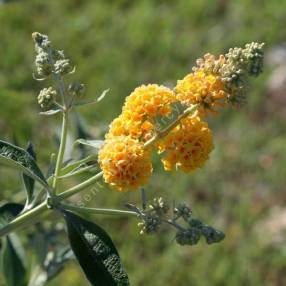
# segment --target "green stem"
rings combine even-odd
[[[64,154],[66,146],[67,135],[68,125],[68,111],[64,111],[63,114],[63,120],[62,125],[61,138],[59,150],[57,159],[53,183],[52,187],[53,187],[55,193],[56,193],[58,178],[61,168],[63,162]]]
[[[68,204],[61,204],[62,208],[63,206],[65,210],[68,210],[77,212],[81,214],[89,215],[98,214],[102,215],[129,216],[138,216],[137,212],[114,209],[95,208],[91,208],[79,207]]]
[[[64,199],[69,197],[75,194],[92,185],[97,181],[103,176],[103,172],[101,170],[101,172],[97,174],[89,179],[67,190],[61,193],[57,196],[58,200],[61,201]]]
[[[194,104],[196,105],[193,105],[184,110],[184,112],[177,117],[174,121],[163,130],[161,131],[157,131],[156,135],[144,144],[145,149],[146,148],[149,146],[154,144],[155,142],[164,137],[174,128],[178,125],[183,118],[185,118],[195,111],[198,107],[198,104]]]
[[[39,221],[44,213],[52,210],[47,207],[47,205],[46,201],[36,207],[24,213],[0,229],[0,237],[1,237],[17,229],[30,225],[34,221]],[[63,200],[68,197],[69,197],[90,186],[94,184],[98,179],[102,177],[103,173],[101,172],[86,181],[73,187],[62,193],[57,196],[57,202],[59,202]]]
[[[76,171],[74,171],[64,175],[58,177],[58,179],[64,179],[69,178],[75,176],[77,176],[91,170],[92,169],[96,167],[93,165],[88,165],[88,166],[80,168]]]
[[[17,229],[30,225],[34,222],[35,219],[40,219],[40,215],[44,213],[48,209],[46,203],[47,202],[42,203],[36,207],[24,213],[0,229],[0,237],[1,237]]]

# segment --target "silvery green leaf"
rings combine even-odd
[[[4,165],[12,167],[19,170],[28,176],[37,181],[46,188],[50,188],[49,187],[43,174],[40,169],[37,165],[33,157],[25,150],[17,146],[11,144],[4,141],[0,140],[0,163],[4,164]]]
[[[61,109],[54,109],[50,110],[38,113],[41,115],[47,116],[51,116],[58,113],[62,111]]]
[[[79,101],[73,104],[75,106],[80,106],[94,104],[99,102],[103,100],[109,91],[111,89],[106,89],[108,90],[104,90],[100,96],[94,100],[89,100]]]
[[[24,174],[23,175],[23,179],[25,187],[27,197],[26,204],[27,205],[28,205],[32,202],[34,190],[34,186],[35,180],[32,178]],[[31,142],[29,142],[27,149],[27,151],[33,158],[36,162],[36,155],[33,146]]]
[[[88,146],[94,148],[99,149],[103,146],[104,142],[103,140],[89,140],[83,139],[80,139],[76,140],[74,144],[80,144]]]

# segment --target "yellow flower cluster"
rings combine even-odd
[[[99,152],[99,162],[104,174],[105,181],[110,184],[117,190],[122,191],[134,189],[146,183],[152,172],[151,155],[151,150],[157,148],[162,157],[165,170],[179,169],[188,173],[203,166],[213,148],[212,134],[206,122],[201,120],[208,112],[217,113],[216,107],[223,107],[229,103],[239,103],[245,94],[246,86],[249,77],[258,75],[262,71],[263,61],[263,44],[253,43],[241,48],[230,49],[228,53],[217,58],[210,54],[206,54],[203,59],[197,60],[197,65],[190,74],[186,75],[183,79],[178,81],[174,90],[154,84],[144,85],[137,88],[127,97],[120,116],[111,123],[109,131],[106,135],[106,143]],[[187,107],[197,106],[197,112],[190,115],[175,117],[179,114],[174,114],[172,108],[173,104],[178,102]],[[168,120],[175,115],[173,125],[178,124],[171,130],[171,126],[163,131],[155,130],[155,123],[158,118],[168,116]],[[153,144],[146,152],[146,141]],[[154,141],[147,141],[154,137]]]
[[[177,99],[187,106],[194,104],[200,104],[199,111],[202,116],[208,111],[216,114],[215,108],[225,106],[226,94],[224,90],[224,84],[222,80],[217,76],[212,74],[208,74],[203,71],[199,70],[187,75],[183,80],[179,80],[175,89],[177,93]]]
[[[185,172],[189,172],[194,170],[203,166],[213,148],[212,134],[206,122],[202,122],[198,116],[182,119],[181,123],[170,132],[166,137],[159,141],[159,153],[165,154],[162,160],[165,170],[179,169]]]
[[[127,136],[120,136],[107,140],[106,142],[100,150],[99,155],[99,163],[104,175],[104,180],[112,186],[116,191],[127,191],[135,189],[146,183],[152,172],[152,166],[150,158],[150,151],[144,149],[143,144],[138,141]]]
[[[135,89],[127,98],[123,107],[122,114],[111,123],[109,131],[105,138],[111,138],[115,136],[129,136],[145,141],[151,138],[154,132],[154,121],[156,116],[167,116],[171,111],[171,103],[176,102],[176,97],[173,91],[166,87],[153,84],[143,85]]]

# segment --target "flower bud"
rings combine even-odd
[[[50,62],[48,53],[47,53],[43,51],[36,56],[35,64],[37,73],[41,76],[45,76],[44,77],[48,76],[52,73],[53,67],[53,66]]]
[[[174,208],[174,214],[175,214],[177,218],[182,217],[186,220],[188,220],[191,216],[192,212],[191,210],[186,204],[182,203],[180,204],[178,204],[177,207]]]
[[[63,75],[66,74],[70,73],[73,70],[73,66],[71,65],[69,60],[67,59],[61,59],[63,60],[58,60],[56,61],[54,66],[55,68],[55,73]]]
[[[164,202],[162,197],[158,198],[154,198],[153,202],[154,203],[150,204],[149,208],[155,212],[160,216],[167,213],[169,209],[169,206]]]
[[[84,91],[85,87],[83,84],[79,83],[73,83],[68,86],[68,90],[72,96],[79,97],[81,97]]]
[[[36,50],[42,49],[46,49],[49,48],[51,43],[50,42],[47,35],[44,35],[38,32],[34,32],[33,34],[32,32],[32,37],[36,45]]]
[[[201,234],[199,230],[194,228],[195,229],[179,230],[176,234],[176,240],[178,244],[183,245],[193,245],[197,244],[200,238]]]
[[[41,90],[40,94],[38,96],[38,102],[41,107],[41,108],[45,108],[50,107],[53,103],[57,94],[57,92],[51,87],[47,88],[45,88]]]
[[[202,235],[204,235],[208,244],[210,244],[214,243],[219,242],[225,238],[225,234],[222,232],[217,230],[212,227],[208,226],[205,225],[202,229]]]
[[[156,215],[152,214],[148,214],[143,218],[143,222],[142,222],[137,225],[141,227],[140,235],[141,234],[145,234],[143,233],[150,234],[156,232],[157,232],[161,223],[161,222],[160,218]]]

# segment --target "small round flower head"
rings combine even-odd
[[[217,107],[223,107],[226,96],[226,94],[224,91],[224,84],[220,77],[210,74],[208,74],[203,71],[198,71],[187,75],[183,80],[179,80],[175,89],[177,93],[177,99],[185,105],[189,106],[193,104],[200,104],[198,111],[202,114],[206,114],[206,112],[216,112],[214,109]]]
[[[146,184],[152,172],[152,168],[150,151],[144,149],[143,143],[140,142],[127,136],[119,136],[108,140],[99,151],[98,157],[100,166],[103,172],[104,181],[108,183],[116,190],[119,191],[129,191],[134,190],[143,185]]]
[[[57,94],[56,90],[55,90],[51,87],[47,88],[45,88],[41,90],[39,95],[38,96],[38,102],[41,107],[44,108],[50,107],[53,103]]]
[[[169,133],[166,137],[159,141],[159,153],[164,153],[162,160],[165,170],[170,171],[174,169],[179,169],[187,173],[203,166],[213,148],[212,134],[206,122],[202,122],[199,117],[190,117],[182,120],[180,124]]]
[[[171,103],[176,101],[175,95],[172,90],[166,87],[155,84],[151,84],[147,85],[143,85],[137,88],[127,97],[123,108],[123,112],[128,111],[136,114],[143,117],[152,118],[159,115],[164,116],[168,115],[171,111]]]

